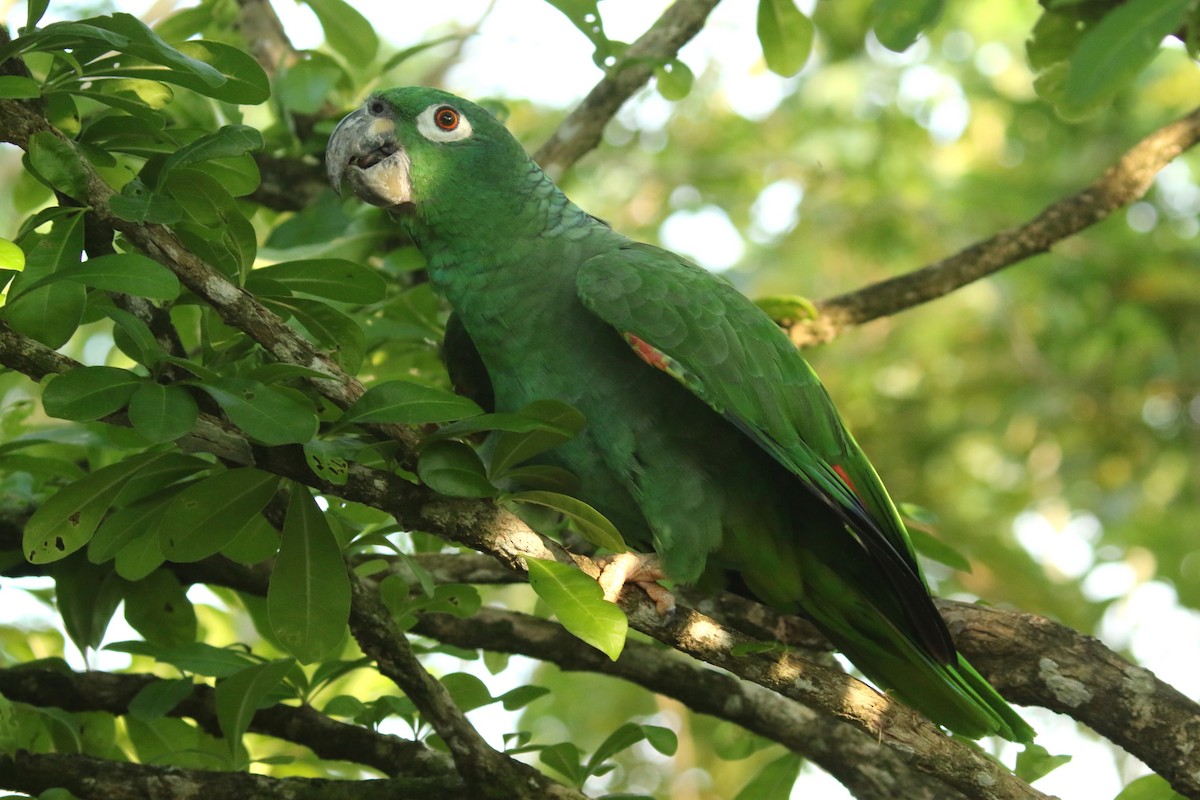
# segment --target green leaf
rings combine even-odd
[[[76,368],[56,376],[48,382],[43,392],[43,407],[49,416],[80,421],[96,420],[113,413],[124,407],[144,380],[133,373],[123,369],[102,366]]]
[[[87,196],[87,173],[82,164],[80,157],[72,145],[53,133],[46,131],[42,131],[31,135],[28,144],[28,157],[31,165],[38,175],[49,183],[52,187],[77,200],[84,201]]]
[[[172,495],[164,494],[131,504],[109,515],[97,529],[88,544],[88,558],[91,562],[99,564],[114,558],[127,545],[140,535],[148,535],[153,532],[159,519],[172,500]],[[123,577],[127,577],[124,572],[118,571]],[[154,547],[157,551],[157,539]]]
[[[587,774],[582,767],[581,752],[577,746],[570,742],[561,742],[541,749],[538,754],[539,759],[542,763],[558,772],[568,779],[574,786],[579,787],[587,779]]]
[[[253,438],[267,445],[277,445],[308,442],[317,432],[318,422],[312,403],[303,395],[296,391],[237,377],[224,377],[195,384],[215,399],[233,423]]]
[[[463,712],[467,712],[491,704],[499,699],[492,696],[486,684],[479,678],[469,673],[459,672],[445,675],[438,680],[446,689],[457,707]]]
[[[568,17],[574,26],[587,37],[594,47],[593,62],[603,70],[609,66],[608,59],[614,55],[614,42],[610,41],[603,30],[603,25],[596,0],[547,0],[547,2]]]
[[[164,178],[170,171],[196,163],[218,158],[228,158],[263,149],[264,143],[262,135],[257,129],[244,125],[225,125],[215,132],[203,135],[174,152],[165,160],[159,172],[159,183],[161,187]]]
[[[36,564],[47,564],[63,558],[87,544],[115,497],[118,489],[137,472],[161,456],[161,454],[142,454],[94,471],[62,489],[41,504],[25,525],[23,536],[23,551],[30,562]]]
[[[9,99],[33,99],[41,96],[41,86],[31,78],[15,75],[0,76],[0,98]]]
[[[271,576],[267,594],[267,607],[271,628],[280,644],[301,663],[311,663],[335,655],[345,639],[350,610],[351,588],[341,550],[327,521],[306,487],[292,482],[290,499],[277,558]]]
[[[1015,769],[1016,776],[1027,783],[1032,783],[1072,760],[1072,755],[1052,755],[1042,746],[1035,744],[1026,744],[1022,752],[1017,755]]]
[[[563,514],[575,530],[588,541],[597,546],[617,553],[624,552],[627,548],[620,533],[610,521],[588,504],[570,496],[548,491],[534,490],[512,494],[507,497],[505,501],[532,504],[553,509]]]
[[[168,301],[176,299],[180,292],[180,283],[175,274],[154,260],[135,253],[122,253],[99,256],[80,263],[69,265],[55,272],[50,278],[70,280],[91,287],[143,297],[154,300]]]
[[[509,711],[519,710],[537,699],[550,693],[547,687],[531,685],[523,685],[508,691],[496,698],[501,701],[504,708]],[[487,651],[485,657],[492,651]]]
[[[16,244],[6,239],[0,238],[0,269],[16,271],[18,272],[24,269],[25,263],[25,254]]]
[[[666,756],[673,756],[678,748],[678,738],[674,731],[665,727],[653,725],[641,725],[642,729],[648,743],[658,752]]]
[[[363,66],[370,63],[374,58],[378,49],[378,38],[371,23],[350,5],[342,0],[305,0],[319,20],[329,45],[353,64]]]
[[[239,650],[218,647],[200,642],[168,647],[143,641],[127,641],[105,645],[105,650],[146,656],[165,664],[169,664],[188,674],[220,678],[224,678],[237,674],[254,663],[250,656]]]
[[[215,702],[218,724],[235,757],[243,736],[260,705],[283,680],[294,665],[294,660],[289,658],[250,666],[218,683],[215,690]]]
[[[604,763],[619,753],[648,738],[648,729],[654,728],[655,733],[656,750],[659,745],[669,747],[670,751],[667,755],[672,754],[676,748],[677,742],[673,732],[668,729],[655,726],[645,726],[630,722],[624,724],[612,733],[598,746],[584,767],[586,774],[590,775],[597,774]]]
[[[304,59],[281,71],[277,84],[276,96],[288,110],[302,114],[315,114],[327,103],[338,87],[347,77],[343,68],[332,59],[319,53],[309,52]]]
[[[498,480],[513,466],[568,441],[582,429],[586,422],[585,416],[569,405],[554,400],[540,400],[528,404],[516,413],[542,423],[528,432],[505,431],[496,438],[491,452],[490,471]]]
[[[123,186],[119,195],[111,195],[108,200],[108,205],[113,214],[123,220],[139,223],[157,223],[170,225],[180,221],[183,216],[183,207],[170,196],[152,191],[139,180],[134,178]]]
[[[82,319],[86,298],[86,288],[69,282],[57,282],[29,291],[25,290],[56,271],[79,262],[83,247],[83,216],[80,209],[63,209],[55,218],[50,233],[41,239],[26,253],[24,271],[13,278],[3,312],[10,325],[20,333],[35,339],[52,348],[59,348],[71,338]]]
[[[261,563],[277,554],[280,544],[280,534],[262,515],[250,518],[232,540],[221,548],[220,554],[236,562],[249,565]],[[261,601],[265,607],[265,599]]]
[[[186,389],[173,385],[166,386],[147,380],[140,385],[129,399],[128,412],[130,423],[139,434],[156,443],[173,441],[188,433],[198,420],[199,411],[196,401]]]
[[[508,469],[503,477],[506,481],[524,489],[535,489],[571,495],[577,492],[580,486],[580,481],[578,477],[566,469],[551,464],[531,464]]]
[[[885,47],[896,52],[902,52],[912,45],[920,34],[932,26],[940,15],[945,0],[875,0],[873,11],[874,18],[873,25],[876,36]]]
[[[694,80],[694,75],[688,66],[678,59],[672,59],[654,68],[658,91],[667,100],[678,101],[687,96],[691,90]]]
[[[597,582],[574,567],[547,560],[526,558],[530,582],[533,589],[570,633],[602,652],[615,662],[624,646],[628,623],[624,614],[615,604],[604,601],[602,590]]]
[[[363,424],[378,423],[389,423],[415,425],[450,421],[482,414],[482,409],[469,399],[438,388],[403,380],[396,380],[377,384],[366,391],[351,407],[346,410],[338,422],[339,426],[351,423]]]
[[[1151,774],[1142,777],[1130,782],[1113,800],[1186,800],[1183,796],[1174,791],[1166,780],[1161,776]]]
[[[6,319],[14,330],[38,341],[54,350],[67,343],[82,321],[87,295],[85,286],[62,280],[23,293],[13,301],[12,296],[4,309]]]
[[[144,686],[128,703],[128,713],[133,717],[144,722],[148,722],[165,716],[194,691],[194,682],[188,678],[170,680],[160,678]]]
[[[197,634],[197,621],[194,609],[186,594],[186,590],[170,570],[160,569],[140,581],[124,583],[125,617],[127,622],[150,643],[168,647],[193,643]]]
[[[1145,67],[1157,52],[1164,38],[1179,28],[1193,0],[1128,0],[1105,15],[1103,19],[1083,36],[1070,61],[1059,111],[1069,119],[1077,119],[1095,112],[1106,106],[1115,94],[1131,82]]]
[[[27,16],[25,28],[31,30],[40,22],[48,7],[50,0],[27,0]]]
[[[234,104],[255,105],[270,97],[269,82],[265,73],[252,56],[237,48],[220,42],[203,40],[189,40],[177,44],[173,51],[179,56],[187,59],[191,64],[211,70],[218,75],[220,82],[213,84],[193,69],[181,70],[158,64],[126,66],[116,66],[120,59],[115,59],[103,64],[93,65],[92,70],[113,76],[159,81],[183,87],[220,101]]]
[[[973,572],[970,561],[955,549],[940,539],[916,527],[908,526],[907,530],[911,541],[915,549],[922,555],[959,571],[969,573]]]
[[[328,258],[284,262],[253,270],[247,282],[247,288],[254,292],[254,278],[268,278],[284,285],[293,291],[342,302],[364,304],[380,301],[386,296],[387,283],[376,271],[345,259]]]
[[[268,306],[292,316],[304,327],[318,345],[326,349],[348,373],[356,373],[361,366],[366,347],[365,335],[359,323],[352,317],[322,301],[296,297],[290,297],[285,300],[265,301]]]
[[[304,448],[305,460],[316,475],[334,485],[343,486],[348,482],[349,463],[348,459],[342,456],[336,447],[327,442],[316,440],[305,443]]]
[[[51,571],[55,580],[56,604],[69,637],[82,652],[99,646],[111,619],[121,599],[120,582],[111,567],[94,565],[82,558],[71,558],[57,563]]]
[[[155,528],[132,532],[133,536],[116,554],[114,563],[117,574],[126,580],[133,581],[141,580],[151,574],[165,562]]]
[[[798,10],[793,0],[759,0],[756,29],[766,63],[770,70],[788,78],[801,70],[807,61],[811,51],[814,37],[814,28],[810,19]]]
[[[422,482],[439,494],[456,497],[493,497],[498,491],[487,478],[486,470],[473,448],[463,443],[455,441],[438,441],[430,444],[423,448],[419,456],[417,472]]]
[[[279,481],[279,477],[248,467],[225,470],[192,485],[175,496],[163,515],[158,530],[159,543],[164,557],[174,562],[193,562],[214,554],[235,537],[251,518],[258,514],[272,497]]]
[[[735,800],[788,800],[803,762],[801,758],[791,752],[770,763],[757,775],[748,782],[736,796]]]

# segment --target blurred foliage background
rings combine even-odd
[[[1195,698],[1200,692],[1194,666],[1200,658],[1200,200],[1200,157],[1189,152],[1163,171],[1146,199],[1038,257],[932,303],[854,330],[807,353],[894,496],[935,513],[934,534],[970,561],[971,573],[930,565],[936,593],[1039,612],[1102,638]],[[783,78],[765,68],[753,31],[754,3],[729,0],[680,58],[696,76],[689,94],[673,102],[651,87],[620,111],[601,144],[559,181],[572,200],[634,238],[664,244],[727,274],[746,294],[827,297],[924,265],[1037,214],[1046,204],[1081,189],[1145,134],[1189,111],[1200,93],[1200,74],[1182,44],[1172,39],[1142,73],[1100,110],[1068,122],[1038,93],[1024,48],[1043,9],[1029,0],[962,0],[945,4],[937,24],[901,54],[887,50],[871,32],[872,2],[861,0],[801,4],[816,24],[814,52],[798,76]],[[271,102],[244,110],[244,122],[264,130],[269,153],[310,159],[320,151],[333,120],[375,86],[434,82],[463,95],[495,101],[520,139],[534,150],[601,73],[591,62],[592,44],[549,5],[530,2],[420,12],[418,25],[388,4],[356,4],[381,40],[378,55],[355,60],[323,39],[308,9],[277,8],[298,47],[314,49],[279,77]],[[746,736],[626,685],[539,666],[536,681],[555,690],[509,724],[589,748],[633,715],[671,725],[682,742],[669,770],[651,748],[634,748],[603,786],[683,799],[733,797],[778,749],[746,757],[758,746]],[[383,312],[366,319],[366,379],[411,375],[442,381],[435,357],[441,310],[413,272],[410,252],[389,250],[378,213],[325,196],[300,216],[239,201],[256,228],[261,261],[321,251],[322,230],[354,231],[337,253],[373,263],[400,287]],[[1140,769],[1122,754],[1105,750],[1109,767],[1079,759],[1037,785],[1068,797],[1108,797]],[[206,0],[193,12],[166,2],[135,11],[147,20],[241,47],[230,0]],[[14,238],[24,217],[49,199],[23,171],[15,149],[0,149],[0,237]],[[51,423],[29,404],[37,389],[19,374],[0,375],[6,438]],[[195,597],[208,642],[254,640],[234,597]],[[104,324],[83,327],[63,350],[89,363],[123,363]],[[638,29],[663,2],[630,12],[630,4],[609,0],[599,5],[608,30]],[[41,656],[61,652],[62,642],[9,627],[4,650]],[[176,103],[170,109],[204,128],[231,110]],[[60,19],[126,9],[122,3],[52,4]],[[491,602],[532,608],[526,586],[486,593]],[[2,480],[9,496],[37,496],[43,487],[13,473]],[[517,660],[491,681],[525,683],[533,665]],[[562,74],[535,86],[515,62]],[[0,19],[20,25],[21,4],[0,2]],[[122,432],[92,430],[92,445],[109,448]],[[435,43],[382,70],[390,55],[423,43]],[[537,41],[546,42],[549,65],[528,57]],[[828,782],[808,774],[809,786],[834,797]],[[1061,727],[1046,714],[1032,717],[1042,730]],[[1084,745],[1068,737],[1059,752],[1082,752]]]

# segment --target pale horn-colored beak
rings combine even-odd
[[[328,178],[335,191],[342,193],[346,183],[354,194],[367,203],[386,208],[412,202],[408,157],[395,132],[395,123],[387,109],[379,113],[373,113],[371,108],[380,104],[369,100],[367,104],[345,117],[338,125],[331,136],[326,149],[326,169]]]

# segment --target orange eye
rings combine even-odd
[[[452,131],[457,128],[460,122],[460,114],[454,109],[448,106],[438,108],[434,115],[434,121],[438,128],[444,131]]]

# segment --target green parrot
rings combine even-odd
[[[497,411],[515,411],[534,400],[555,399],[576,407],[588,420],[583,432],[552,453],[555,460],[581,478],[578,496],[608,517],[637,549],[652,549],[665,576],[686,585],[719,575],[727,587],[786,613],[804,613],[867,677],[941,725],[968,737],[995,735],[1030,742],[1034,732],[958,652],[932,601],[903,523],[875,471],[845,426],[813,371],[773,320],[723,279],[666,250],[632,241],[570,202],[497,119],[480,106],[438,89],[415,87],[377,91],[337,126],[326,149],[327,169],[332,186],[390,211],[426,257],[430,281],[455,311],[450,330],[457,350],[470,349],[472,362],[485,370]]]

